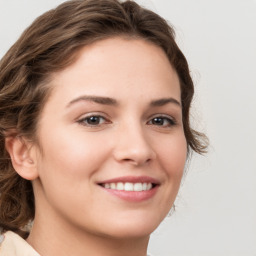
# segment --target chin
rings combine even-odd
[[[158,225],[154,226],[145,225],[141,226],[135,225],[137,226],[131,227],[132,226],[126,227],[128,226],[123,227],[119,227],[111,230],[111,234],[108,235],[117,239],[132,239],[137,238],[135,239],[141,238],[145,238],[150,236],[152,232],[156,229]]]
[[[110,226],[105,228],[109,231],[110,236],[121,239],[124,238],[136,238],[149,237],[152,232],[158,227],[161,222],[163,218],[159,219],[159,216],[153,216],[149,214],[147,215],[149,216],[138,216],[131,214],[129,217],[129,215],[124,218],[116,218],[114,222],[110,223],[109,221]]]

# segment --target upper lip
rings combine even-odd
[[[122,177],[118,177],[111,179],[106,180],[98,182],[98,184],[115,183],[120,182],[141,183],[150,183],[158,185],[160,184],[160,181],[154,178],[147,176],[124,176]]]

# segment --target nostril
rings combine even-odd
[[[146,160],[142,158],[136,157],[138,158],[134,157],[133,159],[131,158],[126,158],[122,160],[125,162],[130,163],[137,166],[147,163],[148,163],[152,160],[150,159],[146,159]]]
[[[154,159],[156,154],[155,154],[154,150],[151,146],[151,145],[146,142],[148,141],[136,140],[135,139],[136,143],[132,142],[131,141],[131,140],[127,141],[129,137],[127,137],[124,139],[119,140],[113,152],[113,155],[115,159],[119,162],[128,163],[138,166],[144,164],[148,164],[152,160]]]

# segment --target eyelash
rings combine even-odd
[[[86,126],[92,127],[96,127],[103,126],[101,125],[112,123],[107,118],[101,115],[93,114],[92,115],[84,117],[77,121],[80,124]],[[154,117],[149,121],[146,123],[149,125],[154,125],[160,127],[168,128],[177,124],[175,119],[168,116],[159,115]],[[99,121],[95,124],[89,124],[88,121],[97,121],[97,120]],[[160,120],[160,126],[159,124],[155,124],[152,122],[159,122]]]
[[[100,126],[106,124],[101,122],[100,123],[94,124],[90,124],[87,122],[91,119],[92,120],[94,118],[100,119],[105,121],[102,122],[111,123],[108,119],[101,115],[93,114],[92,115],[84,117],[79,120],[78,119],[78,123],[84,125],[84,126],[95,127]]]
[[[154,120],[157,121],[157,118],[159,122],[160,120],[164,122],[162,123],[167,122],[167,124],[163,125],[154,124],[156,125],[156,126],[168,128],[172,126],[175,126],[177,124],[175,119],[168,116],[158,115],[160,116],[156,116],[151,119],[148,123],[148,124],[153,125],[154,125],[153,122]]]

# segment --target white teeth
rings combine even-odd
[[[133,185],[134,184],[130,183],[126,182],[128,183],[124,183],[124,190],[127,191],[133,191]]]
[[[116,188],[118,190],[124,190],[124,184],[122,182],[118,182]]]
[[[114,183],[110,183],[110,188],[112,189],[116,189],[116,184]]]
[[[128,191],[146,191],[152,189],[152,183],[134,183],[128,182],[122,183],[124,182],[120,182],[116,183],[107,183],[103,184],[103,187],[109,189],[119,190]]]
[[[152,184],[150,183],[148,184],[147,185],[147,190],[150,190],[152,188]]]
[[[110,188],[110,184],[106,183],[105,185],[104,183],[104,187],[108,189]]]
[[[143,186],[142,183],[135,183],[133,188],[135,192],[136,191],[142,191]]]

